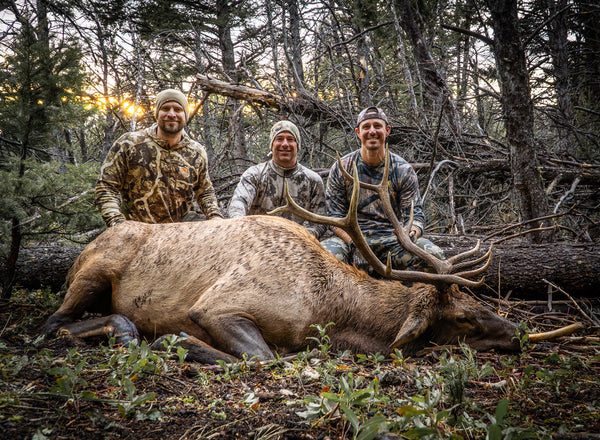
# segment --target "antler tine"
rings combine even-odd
[[[456,264],[453,264],[453,273],[457,273],[465,270],[469,268],[477,265],[483,262],[489,260],[491,261],[493,246],[492,244],[488,249],[486,253],[479,257],[473,260],[468,261]]]
[[[451,257],[446,260],[452,263],[453,264],[458,263],[474,255],[479,251],[480,245],[480,240],[477,240],[477,242],[475,246],[471,249]]]
[[[286,205],[276,208],[266,214],[273,215],[283,212],[287,212],[298,215],[300,217],[311,222],[334,226],[345,229],[348,216],[341,218],[329,217],[314,213],[304,209],[295,202],[289,193],[287,179],[284,183],[284,191],[286,199]]]

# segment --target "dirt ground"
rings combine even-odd
[[[544,331],[578,321],[584,323],[588,329],[568,337],[526,346],[522,354],[475,353],[434,349],[417,357],[388,359],[345,356],[322,351],[265,365],[243,362],[232,365],[205,366],[159,355],[145,350],[108,349],[108,345],[63,339],[39,340],[38,330],[57,303],[46,300],[42,292],[24,294],[0,305],[0,439],[154,439],[246,438],[259,439],[314,439],[371,438],[416,438],[526,438],[597,439],[600,432],[600,340],[597,326],[598,305],[587,300],[550,312],[535,304],[512,302],[502,310],[514,321],[525,322],[528,327]],[[496,418],[502,400],[509,402],[506,417]]]

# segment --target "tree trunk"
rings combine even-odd
[[[400,24],[411,42],[413,49],[413,54],[417,62],[423,83],[426,98],[432,102],[432,109],[434,109],[436,104],[443,106],[446,101],[445,112],[446,119],[451,132],[458,136],[462,134],[461,124],[453,95],[447,83],[440,73],[432,56],[427,47],[413,15],[409,0],[395,0],[398,16],[400,20]]]
[[[231,99],[227,101],[226,106],[229,117],[229,124],[227,144],[224,151],[229,152],[237,169],[233,172],[243,172],[247,167],[247,163],[248,155],[242,116],[243,103],[238,102],[237,99]],[[235,62],[235,57],[234,46],[231,33],[231,7],[228,1],[222,0],[217,1],[217,31],[221,53],[221,57],[224,71],[229,76],[229,80],[234,83],[238,83],[238,71]]]
[[[283,31],[284,41],[284,46],[288,59],[290,75],[293,79],[294,86],[296,90],[304,93],[305,89],[304,84],[304,71],[302,61],[302,41],[300,33],[301,23],[301,19],[298,6],[298,0],[286,0],[285,4],[289,17],[289,39],[287,38],[288,32],[285,28]]]
[[[523,221],[541,217],[549,212],[548,203],[538,169],[539,163],[535,147],[533,126],[534,118],[526,60],[521,38],[517,13],[517,2],[513,0],[487,0],[491,14],[494,31],[494,40],[493,47],[501,89],[506,135],[511,152],[511,165],[513,176],[513,183]],[[539,243],[548,239],[548,234],[534,233],[529,235],[533,242]],[[542,225],[533,223],[530,227],[535,228]]]
[[[554,283],[572,296],[597,296],[597,290],[600,283],[600,243],[557,243],[534,245],[522,240],[502,243],[495,247],[492,264],[485,274],[485,284],[474,292],[505,297],[511,291],[511,297],[544,299],[547,293],[548,284],[544,280]],[[55,291],[60,290],[64,283],[68,270],[83,248],[50,243],[41,245],[23,247],[16,269],[15,283],[19,286],[32,289],[46,286]],[[429,234],[426,236],[440,246],[448,257],[471,248],[476,244],[476,237],[441,234]],[[0,270],[4,270],[5,262],[0,261]],[[483,244],[481,249],[486,250],[489,244]]]
[[[574,152],[574,146],[575,142],[572,128],[573,124],[573,115],[570,97],[571,92],[570,81],[569,63],[567,47],[568,43],[567,0],[547,0],[549,13],[554,16],[548,25],[548,35],[552,60],[556,91],[558,112],[556,124],[558,135],[558,150],[566,157],[571,156]]]

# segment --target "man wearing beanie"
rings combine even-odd
[[[228,216],[234,218],[249,215],[255,215],[264,214],[286,204],[284,188],[284,183],[287,179],[289,192],[293,199],[302,207],[312,212],[320,214],[325,214],[324,186],[322,179],[318,174],[297,162],[297,153],[301,146],[301,140],[298,128],[292,122],[283,120],[274,124],[270,132],[269,143],[273,159],[251,167],[244,172],[235,190],[229,205]],[[318,239],[326,229],[326,226],[314,224],[289,213],[282,213],[278,215],[302,225]]]
[[[128,219],[149,223],[161,223],[180,222],[192,209],[195,201],[207,218],[222,217],[208,172],[207,155],[204,147],[189,137],[184,129],[188,118],[188,102],[186,96],[178,90],[168,89],[159,93],[156,98],[155,112],[156,124],[146,129],[124,134],[112,145],[102,166],[95,193],[95,202],[101,213],[104,220],[109,227]]]
[[[378,107],[368,107],[359,114],[355,131],[361,145],[359,149],[344,156],[341,160],[342,167],[352,175],[353,164],[356,164],[359,180],[365,183],[378,185],[381,181],[384,169],[386,140],[391,130],[386,114]],[[420,259],[404,250],[394,233],[393,225],[384,211],[379,196],[373,191],[361,188],[358,203],[358,223],[368,244],[381,261],[385,263],[389,252],[393,269],[426,268]],[[388,182],[390,197],[397,218],[408,224],[412,204],[414,208],[414,219],[410,236],[417,245],[440,259],[444,258],[443,251],[430,241],[422,237],[425,221],[416,173],[409,163],[399,156],[390,152],[390,163]],[[348,213],[353,183],[345,179],[336,161],[330,170],[326,193],[327,215],[334,217],[344,217]],[[334,236],[322,241],[323,246],[330,251],[341,261],[354,264],[367,272],[371,271],[370,267],[355,248],[348,234],[337,228],[333,228]]]

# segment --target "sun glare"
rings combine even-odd
[[[140,116],[144,114],[144,110],[142,106],[137,106],[133,103],[128,101],[124,101],[122,105],[122,107],[125,111],[127,114]]]

